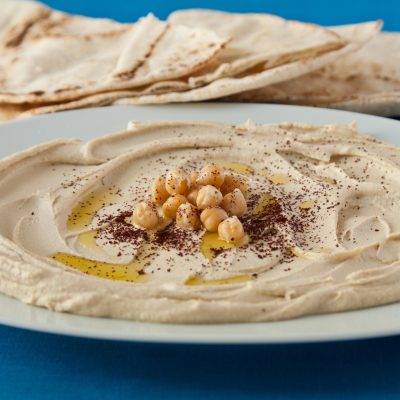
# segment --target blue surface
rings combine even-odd
[[[126,398],[139,399],[187,400],[198,399],[300,399],[400,399],[400,338],[392,338],[324,344],[234,347],[224,346],[151,345],[89,340],[30,332],[12,328],[0,327],[0,399],[13,399],[36,400],[122,399]]]
[[[0,326],[0,400],[91,399],[155,398],[172,399],[279,399],[384,399],[400,399],[400,337],[349,342],[303,345],[257,346],[248,347],[149,345],[90,340],[37,333]],[[136,3],[120,0],[107,1],[47,0],[47,4],[65,11],[99,17],[109,17],[122,21],[131,21],[150,11],[163,18],[171,11],[178,8],[204,7],[237,11],[271,12],[290,18],[325,24],[341,24],[381,18],[385,20],[385,30],[400,30],[400,1],[378,1],[374,2],[342,0],[330,1],[230,1],[161,1],[149,0]]]
[[[400,30],[400,0],[318,0],[233,0],[229,1],[225,0],[170,0],[166,1],[160,0],[133,1],[121,0],[104,1],[98,0],[45,0],[44,3],[61,10],[97,17],[107,17],[126,22],[131,22],[151,11],[160,18],[164,18],[172,11],[183,8],[208,8],[239,12],[266,12],[280,15],[286,18],[295,19],[327,25],[351,23],[381,18],[385,21],[384,30]]]

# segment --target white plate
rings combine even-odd
[[[27,305],[13,299],[0,295],[0,323],[34,330],[95,338],[140,341],[186,343],[232,343],[243,344],[305,342],[364,338],[400,334],[400,303],[357,311],[307,317],[281,322],[250,324],[192,325],[177,325],[157,324],[87,317],[58,313]],[[82,110],[37,117],[30,119],[0,124],[0,158],[33,145],[60,137],[78,137],[84,139],[91,139],[97,136],[124,129],[129,120],[211,120],[232,123],[244,122],[248,118],[261,123],[296,121],[315,123],[347,123],[356,121],[361,132],[369,134],[400,146],[400,122],[383,118],[348,112],[295,106],[207,103],[194,105],[140,106],[125,106]]]

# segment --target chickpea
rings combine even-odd
[[[152,190],[152,199],[156,205],[161,205],[168,199],[169,195],[169,194],[166,189],[165,184],[166,183],[165,179],[161,176],[158,176],[154,182]]]
[[[146,202],[141,202],[135,206],[131,219],[133,224],[141,228],[148,229],[154,229],[158,224],[160,219],[154,204]]]
[[[200,187],[195,187],[191,189],[187,196],[187,199],[191,204],[196,205],[196,202],[198,194],[199,193]]]
[[[195,187],[197,183],[198,173],[194,171],[190,173],[190,177],[191,187]]]
[[[200,219],[201,221],[206,230],[212,232],[217,232],[219,224],[224,220],[228,218],[228,213],[227,215],[226,211],[219,207],[208,207],[201,212]]]
[[[233,192],[226,194],[223,199],[221,205],[222,208],[231,215],[240,216],[244,214],[247,210],[247,204],[245,199],[242,193],[239,189],[234,189]]]
[[[196,181],[198,185],[211,185],[218,188],[223,184],[225,178],[225,174],[223,169],[220,165],[214,164],[209,164],[202,168],[198,176]]]
[[[223,195],[225,195],[229,193],[234,191],[234,189],[239,189],[246,198],[248,187],[247,181],[245,178],[238,175],[226,175],[225,178],[224,182],[220,189]]]
[[[223,198],[223,197],[221,193],[218,189],[213,186],[209,185],[206,185],[201,188],[198,193],[196,201],[197,207],[201,209],[204,209],[208,207],[218,206],[221,202]]]
[[[179,206],[176,213],[176,223],[180,228],[185,229],[193,230],[194,229],[198,229],[201,225],[199,217],[197,208],[189,203],[184,203]]]
[[[177,194],[168,198],[162,207],[163,215],[168,218],[173,219],[177,218],[176,217],[176,213],[179,206],[187,202],[187,200],[184,195]]]
[[[219,238],[224,241],[229,243],[233,243],[237,244],[242,242],[246,236],[242,225],[240,221],[236,215],[232,217],[228,218],[223,221],[219,224],[218,229]]]
[[[165,186],[168,193],[172,195],[179,194],[184,195],[190,187],[190,176],[182,169],[178,168],[173,171],[169,172],[166,177],[166,182]]]

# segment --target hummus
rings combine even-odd
[[[78,140],[58,140],[34,147],[0,161],[0,291],[28,303],[54,310],[93,316],[177,323],[208,323],[281,320],[308,314],[332,312],[373,306],[400,300],[400,152],[398,148],[358,134],[354,125],[331,125],[317,126],[298,124],[257,125],[249,122],[240,126],[203,122],[174,122],[152,123],[132,122],[126,131],[86,142]],[[178,167],[190,172],[210,162],[218,163],[227,170],[245,177],[249,187],[246,214],[240,218],[250,241],[241,247],[219,240],[218,235],[200,230],[184,231],[172,223],[154,232],[139,229],[129,222],[133,207],[148,196],[149,187],[156,177]]]

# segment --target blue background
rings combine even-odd
[[[82,339],[22,331],[17,329],[2,327],[0,331],[0,398],[14,400],[37,400],[138,399],[188,400],[197,399],[233,400],[240,399],[306,399],[400,399],[400,338],[392,338],[324,344],[237,347],[221,346],[156,345],[123,343]]]
[[[309,0],[219,0],[210,1],[204,0],[144,0],[140,1],[118,0],[103,1],[99,0],[44,0],[45,3],[55,8],[73,13],[78,13],[95,17],[109,17],[124,22],[131,22],[151,11],[160,18],[166,18],[171,11],[182,8],[209,8],[240,12],[267,12],[277,14],[286,18],[295,19],[327,25],[351,23],[379,19],[385,20],[384,30],[400,30],[400,0],[327,0],[323,1]]]
[[[225,346],[191,346],[136,344],[82,339],[37,333],[0,326],[0,400],[30,399],[112,399],[131,398],[196,399],[289,399],[298,398],[310,400],[319,398],[336,399],[400,399],[400,337],[324,344],[235,347]],[[140,2],[117,0],[110,1],[46,0],[47,5],[66,11],[97,17],[108,17],[121,21],[133,21],[150,11],[164,19],[173,9],[195,7],[212,8],[245,12],[271,12],[285,17],[328,25],[350,23],[379,18],[385,20],[385,30],[400,30],[400,1],[355,1],[347,0],[325,1],[254,1],[160,1],[149,0]]]

